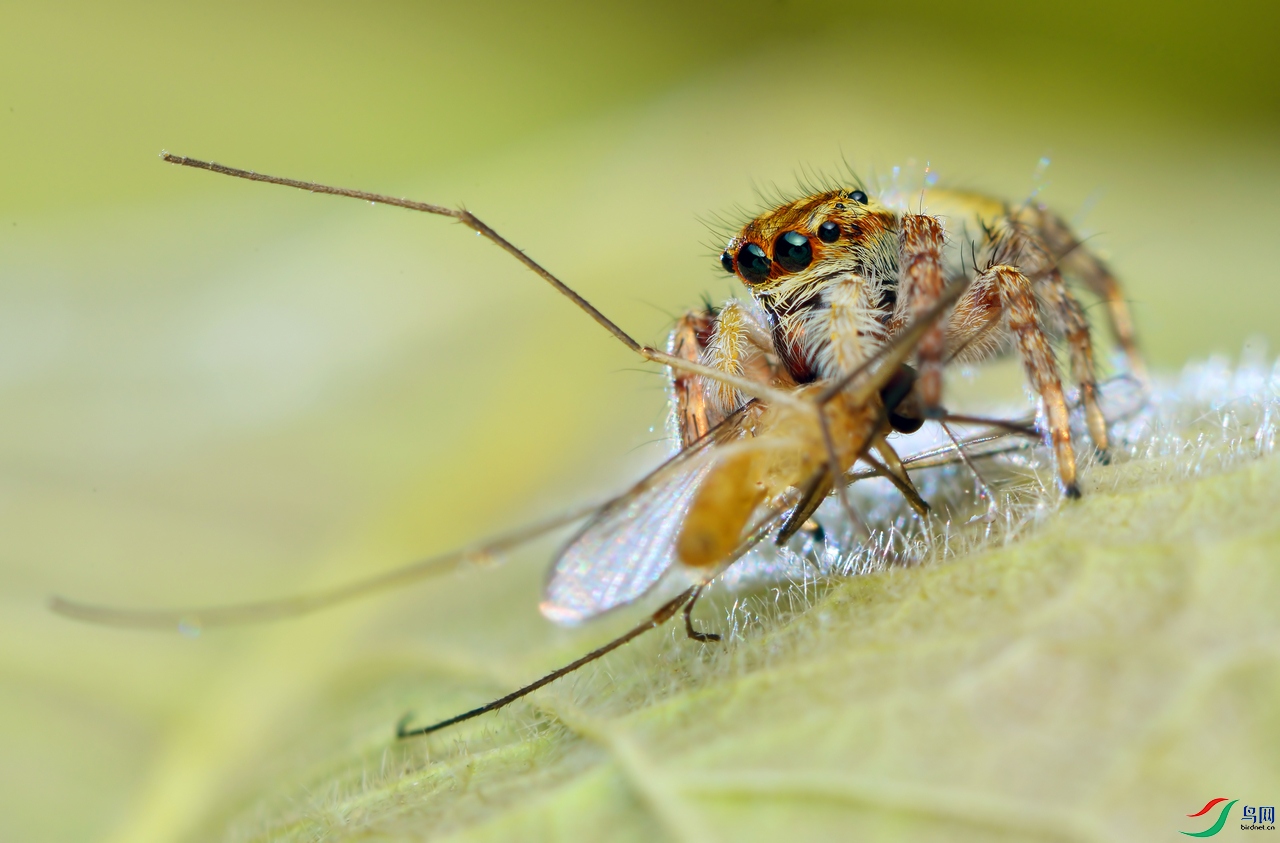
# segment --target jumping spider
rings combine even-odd
[[[1115,278],[1105,264],[1083,246],[1064,221],[1042,205],[1028,203],[1012,206],[979,194],[935,189],[922,195],[920,212],[896,212],[860,187],[828,190],[778,205],[750,221],[730,239],[720,259],[724,270],[737,276],[751,293],[751,304],[730,301],[720,308],[689,312],[677,322],[670,348],[674,355],[762,383],[788,388],[835,379],[855,368],[931,306],[949,284],[968,284],[952,312],[927,332],[917,346],[916,369],[905,367],[883,396],[892,428],[911,433],[926,419],[942,419],[942,369],[947,362],[978,362],[1012,345],[1021,356],[1030,385],[1042,399],[1063,492],[1072,498],[1080,496],[1066,403],[1050,340],[1055,333],[1066,338],[1073,379],[1078,383],[1089,431],[1100,458],[1107,459],[1107,425],[1098,405],[1096,366],[1087,318],[1063,277],[1080,281],[1107,303],[1110,325],[1136,376],[1145,376],[1128,310]],[[675,370],[676,426],[685,445],[707,433],[746,398],[730,384]]]

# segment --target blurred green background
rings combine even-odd
[[[714,262],[715,238],[701,220],[756,205],[756,186],[792,187],[803,169],[838,173],[843,158],[865,171],[929,162],[945,182],[1021,198],[1035,188],[1091,235],[1127,283],[1143,339],[1157,369],[1239,346],[1251,334],[1277,339],[1280,199],[1280,6],[1221,3],[1181,11],[1166,3],[847,3],[783,1],[734,3],[4,4],[0,12],[0,504],[0,840],[174,840],[219,833],[219,815],[240,798],[236,780],[319,688],[372,659],[499,665],[518,676],[521,654],[582,641],[539,622],[535,602],[545,553],[528,555],[501,576],[458,578],[292,624],[187,639],[89,628],[49,616],[43,603],[51,592],[132,605],[201,604],[280,594],[380,570],[615,488],[661,456],[662,381],[497,250],[442,220],[178,170],[157,160],[161,149],[268,172],[467,206],[561,275],[640,339],[659,342],[673,312],[730,288]]]

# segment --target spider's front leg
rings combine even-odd
[[[945,287],[942,260],[945,238],[944,226],[932,215],[906,214],[902,217],[899,235],[899,313],[905,312],[909,320],[916,320],[939,300]],[[942,371],[946,346],[946,327],[944,319],[939,319],[924,333],[916,349],[918,376],[915,387],[923,408],[924,418],[941,418],[945,412],[942,406]]]
[[[955,309],[964,316],[961,327],[970,326],[974,334],[984,333],[1003,319],[1021,357],[1030,383],[1043,402],[1063,493],[1070,498],[1080,497],[1067,408],[1056,362],[1031,283],[1018,268],[1007,265],[995,265],[978,274]],[[962,330],[954,332],[956,340],[963,344],[968,339]]]
[[[720,373],[767,386],[793,385],[776,364],[769,334],[748,309],[736,301],[728,301],[718,311],[710,308],[688,312],[678,320],[671,333],[668,348],[673,357],[706,366]],[[731,383],[713,379],[691,371],[668,367],[673,397],[672,425],[678,433],[682,447],[689,447],[750,398]]]
[[[677,435],[682,449],[689,447],[722,421],[725,416],[711,407],[703,386],[703,377],[691,372],[668,367],[671,401],[669,431]],[[715,328],[716,312],[709,307],[703,310],[690,311],[678,319],[671,332],[668,344],[668,353],[674,357],[695,363],[701,362],[704,350]]]

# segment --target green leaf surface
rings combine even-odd
[[[251,796],[229,812],[235,840],[455,839],[460,840],[1140,840],[1171,836],[1192,808],[1220,792],[1264,800],[1280,786],[1280,507],[1280,464],[1273,455],[1275,392],[1204,404],[1184,384],[1175,400],[1158,401],[1118,464],[1090,468],[1084,500],[1059,506],[1043,493],[1022,502],[1019,518],[985,539],[956,534],[949,554],[938,547],[925,563],[730,599],[700,610],[710,625],[753,619],[725,645],[695,646],[674,628],[628,648],[519,704],[431,737],[395,745],[388,732],[397,709],[430,699],[433,716],[472,705],[500,688],[437,665],[388,662],[329,685],[280,745],[311,744],[312,760],[242,773]],[[574,652],[570,645],[538,653],[511,674],[531,678]]]

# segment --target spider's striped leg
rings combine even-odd
[[[1043,207],[1039,207],[1039,233],[1062,271],[1080,280],[1091,291],[1106,303],[1110,325],[1114,336],[1127,358],[1132,374],[1144,382],[1148,381],[1146,365],[1139,348],[1131,315],[1120,285],[1108,266],[1081,243],[1069,226],[1061,219]]]
[[[724,418],[723,414],[711,407],[705,391],[703,378],[696,374],[667,367],[672,399],[670,429],[679,436],[681,448],[686,448],[704,436]],[[716,314],[712,309],[690,311],[678,320],[672,330],[668,345],[668,353],[675,357],[692,362],[700,362],[705,348],[715,328]]]
[[[1079,386],[1088,429],[1099,456],[1105,462],[1108,458],[1109,441],[1106,420],[1099,406],[1095,359],[1088,321],[1078,301],[1067,287],[1059,271],[1054,267],[1047,272],[1041,287],[1042,296],[1051,309],[1065,336],[1069,352],[1072,378]]]
[[[996,265],[982,272],[972,283],[956,310],[972,313],[975,332],[984,332],[1003,318],[1021,357],[1030,383],[1043,402],[1047,418],[1049,437],[1055,454],[1060,482],[1065,495],[1072,498],[1080,497],[1067,408],[1057,366],[1031,283],[1019,269],[1007,265]]]
[[[942,265],[942,256],[945,240],[944,227],[934,216],[907,214],[902,217],[899,239],[900,260],[899,301],[905,303],[906,321],[915,321],[939,300],[946,285]],[[946,346],[946,319],[938,319],[922,336],[916,348],[919,375],[915,386],[926,418],[936,418],[942,415],[942,371]],[[900,303],[899,312],[904,310]]]

